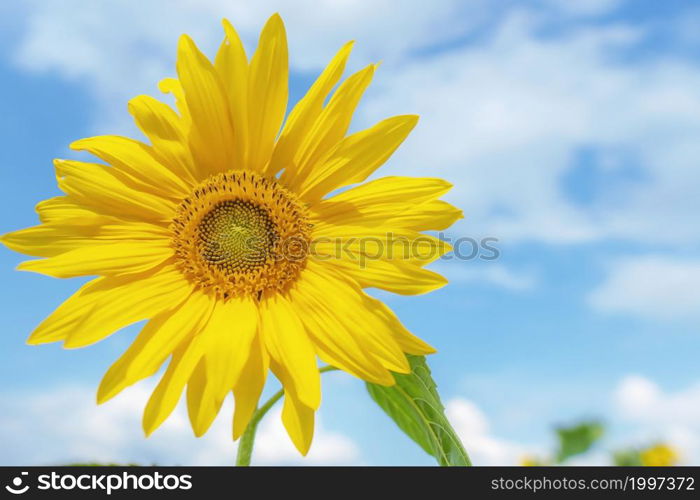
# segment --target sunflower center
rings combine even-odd
[[[205,261],[224,269],[235,271],[263,266],[272,252],[275,243],[278,238],[275,227],[266,210],[249,201],[237,200],[224,200],[216,205],[204,216],[199,224],[199,238],[200,254]]]
[[[222,299],[248,295],[256,298],[287,289],[304,267],[310,235],[307,210],[298,198],[275,180],[247,171],[231,171],[210,177],[195,188],[181,204],[171,226],[173,233],[173,245],[179,268],[187,278],[199,287],[215,294]]]

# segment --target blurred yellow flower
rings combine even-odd
[[[532,455],[526,455],[520,458],[520,465],[525,467],[529,467],[543,465],[540,461],[536,456]]]
[[[672,447],[663,443],[657,444],[641,451],[640,456],[641,462],[643,466],[670,466],[677,465],[680,457],[678,452]]]

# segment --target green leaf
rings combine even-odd
[[[639,450],[632,448],[628,448],[626,449],[618,450],[613,453],[613,464],[616,466],[642,466],[642,462]]]
[[[368,383],[367,388],[372,398],[402,430],[429,454],[434,456],[440,466],[470,466],[471,462],[461,442],[446,417],[443,406],[429,368],[424,357],[407,355],[412,369],[410,374],[393,374],[396,381],[396,385],[389,387]]]
[[[566,427],[561,427],[556,430],[559,441],[559,449],[556,456],[556,462],[561,463],[573,456],[584,453],[590,449],[592,445],[602,437],[604,430],[603,426],[600,422],[594,421],[582,422],[574,426]]]

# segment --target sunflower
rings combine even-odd
[[[30,345],[61,341],[67,349],[90,345],[129,325],[148,320],[133,343],[105,374],[98,389],[98,404],[108,400],[127,387],[168,366],[144,409],[143,428],[148,436],[171,414],[186,387],[188,413],[195,435],[202,436],[210,426],[229,391],[234,395],[233,439],[242,435],[256,407],[270,370],[284,387],[283,423],[297,449],[305,455],[312,441],[315,411],[322,400],[318,359],[374,384],[393,385],[392,372],[410,372],[406,354],[425,355],[435,350],[409,332],[386,305],[363,292],[368,287],[406,295],[425,293],[446,284],[443,277],[423,267],[450,249],[448,245],[422,231],[444,229],[462,216],[461,211],[438,199],[452,186],[435,178],[386,177],[362,183],[390,157],[418,122],[415,115],[390,117],[367,129],[346,136],[354,110],[377,68],[370,65],[339,83],[353,44],[344,45],[285,119],[288,96],[288,58],[285,28],[278,14],[265,24],[256,50],[250,61],[234,28],[224,19],[225,37],[212,64],[186,34],[178,41],[177,76],[159,82],[161,92],[173,94],[177,110],[149,96],[137,96],[127,107],[150,144],[119,136],[99,136],[76,141],[71,148],[92,154],[104,163],[55,159],[56,180],[63,195],[40,202],[36,208],[41,224],[4,235],[1,240],[9,248],[41,259],[23,262],[17,268],[59,278],[94,276],[41,323],[28,339]]]

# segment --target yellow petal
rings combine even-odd
[[[257,330],[258,322],[257,306],[249,299],[239,299],[217,304],[207,326],[201,335],[206,336],[206,347],[202,365],[204,372],[204,381],[195,381],[192,399],[188,385],[188,405],[190,420],[196,436],[202,436],[211,425],[227,393],[231,391],[238,380],[245,365]]]
[[[201,53],[194,43],[186,34],[179,39],[177,69],[180,82],[184,91],[186,103],[192,120],[191,145],[193,155],[195,159],[200,180],[214,173],[222,172],[231,168],[233,159],[233,132],[228,110],[228,102],[219,77],[215,69],[208,59]]]
[[[226,36],[217,54],[215,61],[215,67],[221,79],[225,93],[228,99],[229,111],[232,123],[235,147],[233,168],[242,169],[246,168],[246,163],[248,143],[248,62],[244,47],[237,33],[228,20],[224,19],[223,24]]]
[[[314,83],[306,94],[294,107],[288,117],[275,147],[272,159],[266,171],[266,175],[273,176],[285,168],[294,172],[295,168],[293,162],[299,148],[304,139],[322,112],[325,99],[342,75],[354,42],[348,42],[338,52]]]
[[[181,301],[189,292],[189,287],[179,271],[171,266],[166,266],[154,272],[149,272],[138,275],[99,278],[86,284],[60,306],[45,320],[37,327],[28,340],[28,344],[38,344],[65,340],[64,347],[69,348],[82,347],[98,341],[117,330],[142,320],[151,318]]]
[[[357,205],[341,202],[322,201],[312,208],[311,222],[321,221],[336,223],[342,225],[354,225],[370,227],[380,227],[384,226],[408,229],[416,231],[442,230],[446,229],[456,222],[464,217],[461,210],[442,200],[434,200],[419,204],[413,204],[408,197],[405,202],[389,203],[380,203],[369,205]]]
[[[153,153],[162,164],[166,166],[176,175],[184,180],[189,184],[196,184],[196,170],[187,143],[186,131],[183,127],[181,120],[170,106],[149,96],[142,95],[129,100],[128,108],[138,126],[150,140],[153,146]]]
[[[432,354],[437,351],[430,345],[408,331],[402,323],[398,319],[393,311],[385,304],[381,301],[363,293],[363,299],[366,309],[372,312],[378,316],[392,333],[395,339],[403,351],[409,354],[418,355],[423,355]]]
[[[452,184],[442,179],[417,177],[388,176],[373,180],[346,190],[317,205],[322,206],[334,203],[348,203],[358,207],[366,207],[379,204],[392,204],[402,202],[409,202],[413,204],[419,204],[439,198],[452,188]]]
[[[262,338],[258,334],[251,344],[248,358],[233,389],[235,400],[235,405],[233,423],[233,440],[238,439],[243,433],[257,407],[259,399],[265,384],[270,361],[269,356],[263,345]]]
[[[257,49],[251,60],[248,84],[248,124],[249,138],[247,163],[249,169],[261,171],[269,161],[273,150],[276,137],[280,130],[286,111],[288,95],[288,53],[285,29],[279,14],[274,14],[267,22],[261,33]]]
[[[104,376],[98,389],[97,400],[100,404],[110,399],[129,386],[156,373],[160,367],[179,345],[201,330],[208,320],[215,302],[202,293],[195,292],[183,302],[159,314],[149,321],[130,346],[124,353],[109,369]]]
[[[177,206],[174,202],[150,193],[140,191],[137,186],[133,184],[128,175],[113,168],[101,165],[68,160],[55,160],[55,165],[58,185],[60,189],[76,202],[105,214],[119,217],[156,222],[167,222],[172,218]]]
[[[37,260],[25,261],[19,264],[17,269],[34,272],[58,278],[99,275],[106,276],[115,276],[138,273],[154,268],[174,255],[173,251],[167,238],[153,241],[145,240],[136,240],[126,243],[110,243],[99,245],[82,246],[49,258]]]
[[[394,379],[390,372],[374,357],[366,351],[354,336],[354,332],[347,329],[344,324],[338,322],[335,313],[330,309],[325,297],[328,290],[317,287],[322,283],[318,280],[304,278],[309,274],[305,271],[300,278],[296,287],[290,291],[290,299],[294,304],[315,346],[320,358],[325,362],[343,370],[363,380],[384,385],[394,385]]]
[[[308,178],[313,175],[319,161],[329,151],[337,145],[345,135],[349,127],[356,107],[364,92],[371,82],[376,66],[371,65],[346,79],[338,88],[327,105],[309,131],[298,149],[294,159],[295,171],[288,173],[292,175],[283,175],[282,180],[294,189],[304,187]]]
[[[282,413],[282,422],[297,450],[305,457],[308,452],[312,442],[314,431],[314,423],[315,411],[301,402],[291,391],[285,391],[285,396]]]
[[[85,218],[93,218],[100,215],[98,211],[84,206],[78,203],[66,196],[57,196],[40,202],[36,205],[35,209],[42,223],[62,222],[68,220],[76,221]]]
[[[306,405],[312,408],[318,408],[321,396],[320,389],[320,376],[316,362],[313,346],[292,304],[282,295],[276,294],[261,302],[260,307],[263,340],[271,358],[287,370],[297,395]]]
[[[445,229],[461,215],[461,211],[437,199],[451,188],[451,184],[441,179],[401,177],[384,177],[349,189],[329,199],[320,201],[311,207],[314,218],[332,223],[352,225],[384,225],[420,229],[430,225],[429,229]]]
[[[440,200],[433,200],[413,207],[407,210],[395,211],[396,216],[386,219],[386,225],[412,229],[417,231],[444,230],[448,228],[457,221],[464,218],[463,211],[444,201]]]
[[[312,286],[322,291],[328,308],[334,314],[336,322],[352,333],[354,337],[364,350],[380,361],[383,366],[392,371],[402,373],[408,373],[410,369],[407,359],[396,340],[390,328],[391,326],[383,316],[366,310],[365,295],[357,284],[333,269],[311,260],[307,263],[304,279],[309,280]]]
[[[442,287],[447,284],[447,279],[441,275],[408,262],[397,260],[367,259],[362,265],[362,261],[353,262],[347,259],[334,259],[323,261],[325,265],[332,266],[338,269],[348,276],[352,278],[363,288],[377,288],[403,295],[417,295],[431,292]]]
[[[124,137],[107,135],[82,139],[71,143],[72,150],[87,151],[108,163],[116,169],[129,175],[145,190],[171,198],[178,199],[189,193],[189,186],[177,174],[161,163],[155,158],[150,147],[136,140]]]
[[[275,374],[285,388],[284,395],[284,403],[282,413],[282,421],[285,428],[293,443],[299,452],[304,456],[308,453],[313,438],[314,430],[315,411],[303,403],[297,396],[293,390],[287,388],[293,385],[289,371],[278,364],[273,362],[271,366]]]
[[[350,184],[362,182],[388,159],[404,140],[415,126],[418,119],[416,115],[405,115],[387,119],[366,130],[351,135],[344,139],[328,153],[327,157],[314,168],[309,178],[302,183],[299,190],[305,200],[310,201],[315,201],[331,191]]]
[[[213,398],[207,397],[207,386],[206,363],[203,356],[194,369],[187,383],[186,392],[186,396],[188,416],[195,436],[200,437],[204,434],[215,418],[220,409],[220,404],[216,404]],[[206,422],[202,421],[206,418]]]
[[[127,240],[152,240],[169,238],[169,234],[165,228],[151,224],[134,222],[126,222],[110,217],[95,215],[91,215],[30,227],[3,235],[0,239],[7,247],[15,251],[29,255],[41,257],[49,257],[82,247],[99,245]]]
[[[191,126],[192,122],[190,114],[185,97],[184,91],[180,81],[175,78],[165,78],[160,81],[158,85],[159,89],[162,92],[168,94],[172,94],[175,99],[176,106],[180,114],[180,123],[183,130],[189,130]]]
[[[176,406],[182,394],[184,388],[201,359],[204,352],[204,342],[201,336],[195,335],[188,343],[184,343],[176,349],[165,373],[149,399],[144,411],[142,423],[145,434],[148,436],[158,428],[172,412]]]

